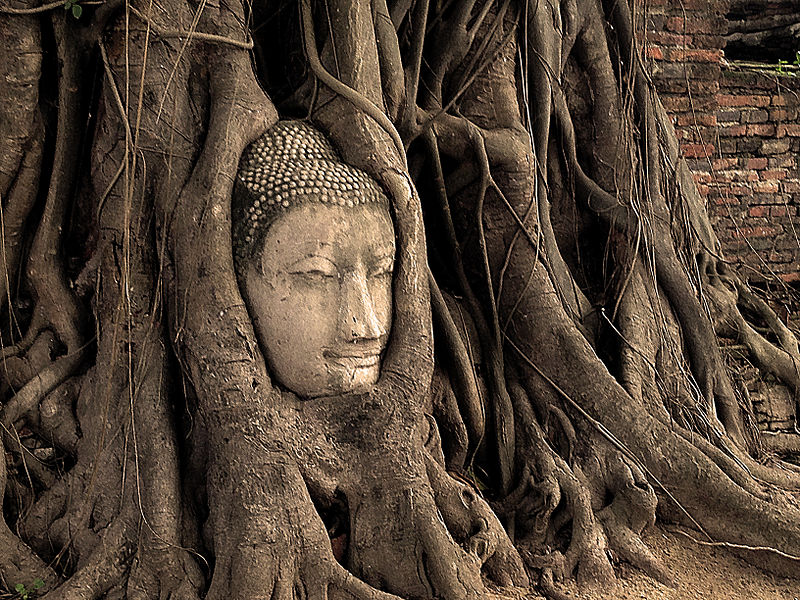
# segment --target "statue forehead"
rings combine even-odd
[[[395,239],[393,224],[388,210],[381,204],[363,204],[351,207],[335,205],[324,205],[305,203],[289,209],[271,225],[260,243],[271,257],[262,256],[265,265],[275,260],[275,254],[288,261],[312,254],[320,254],[342,265],[363,259],[368,261],[394,255]]]

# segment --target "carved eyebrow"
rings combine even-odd
[[[284,268],[288,273],[298,273],[319,270],[329,270],[338,272],[338,265],[328,257],[316,254],[309,254],[291,263]]]

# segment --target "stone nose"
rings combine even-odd
[[[346,342],[377,339],[386,334],[377,316],[373,299],[368,287],[366,274],[351,272],[344,275],[342,283],[339,317],[339,338]]]

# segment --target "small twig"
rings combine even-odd
[[[0,6],[0,13],[20,15],[26,15],[42,13],[65,6],[64,0],[57,0],[57,1],[42,5],[38,7],[18,9],[6,6]]]

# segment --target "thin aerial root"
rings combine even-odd
[[[447,350],[443,359],[449,363],[449,371],[452,376],[451,381],[463,420],[468,429],[471,446],[467,464],[483,436],[485,424],[485,413],[482,399],[478,388],[474,366],[462,337],[457,328],[433,275],[429,269],[428,274],[434,323],[437,324]]]
[[[672,531],[683,536],[700,545],[712,547],[722,547],[735,550],[742,550],[752,552],[762,552],[775,555],[796,562],[800,564],[800,556],[792,554],[786,553],[776,548],[768,546],[754,546],[734,543],[721,541],[706,541],[700,540],[680,529],[675,528]]]

